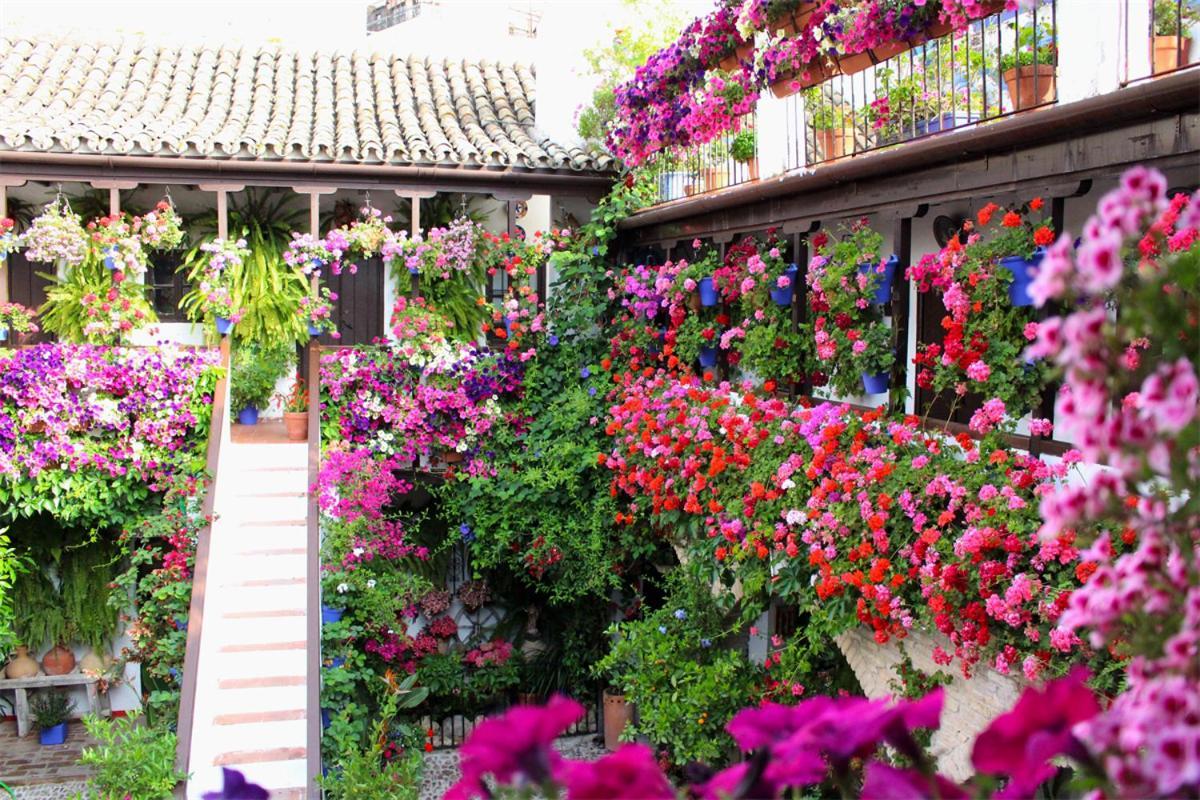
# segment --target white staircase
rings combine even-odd
[[[271,792],[272,799],[306,798],[307,598],[306,576],[308,489],[307,444],[228,444],[221,451],[199,660],[187,799],[200,798],[203,792],[221,788],[221,766],[233,767]]]

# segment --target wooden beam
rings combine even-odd
[[[202,191],[211,191],[217,194],[217,211],[218,237],[223,240],[228,239],[228,202],[227,193],[241,191],[245,188],[245,184],[217,183],[202,183],[197,186]]]

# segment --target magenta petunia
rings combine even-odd
[[[915,769],[899,769],[878,761],[872,761],[866,766],[864,782],[861,791],[861,797],[873,800],[924,800],[931,797],[937,797],[941,800],[966,800],[971,796],[958,785],[941,775],[928,776]]]
[[[617,750],[594,762],[564,761],[557,772],[558,781],[566,787],[568,800],[673,800],[675,792],[658,766],[654,753],[649,747],[639,744],[624,744]]]

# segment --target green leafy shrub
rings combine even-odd
[[[67,721],[74,708],[74,704],[65,692],[53,690],[37,694],[30,703],[30,710],[36,729],[45,730]]]
[[[175,769],[176,735],[168,730],[143,725],[133,718],[104,719],[89,715],[83,720],[88,732],[98,743],[83,750],[79,762],[95,771],[89,782],[89,795],[104,800],[163,800],[172,797],[175,785],[188,777]]]
[[[250,406],[261,408],[266,406],[275,391],[276,382],[287,373],[292,357],[290,345],[282,343],[267,345],[245,344],[234,348],[232,363],[231,398],[231,412],[235,414]]]

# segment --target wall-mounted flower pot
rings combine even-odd
[[[311,337],[315,338],[320,335],[320,331],[318,327],[314,324],[310,322],[308,325],[308,332]]]
[[[770,291],[771,298],[779,307],[787,307],[791,305],[794,297],[796,277],[798,272],[798,265],[792,264],[787,269],[784,274],[789,280],[789,284],[785,287],[781,287],[776,284]]]
[[[230,319],[221,317],[216,317],[216,329],[218,334],[223,336],[228,334],[232,329],[234,324]]]
[[[884,263],[884,268],[882,273],[877,272],[878,264],[866,262],[859,265],[858,270],[860,274],[874,273],[880,278],[876,285],[872,299],[873,303],[877,305],[886,305],[890,300],[898,259],[894,254],[888,257]]]
[[[837,61],[838,71],[844,75],[851,75],[864,70],[872,66],[875,62],[869,52],[862,52],[853,54],[845,54],[837,56]]]
[[[9,336],[9,331],[7,327],[0,326],[0,342],[8,341],[7,340]]]
[[[39,743],[44,746],[61,745],[65,743],[67,730],[67,723],[63,722],[47,728],[40,729],[39,733]]]
[[[289,441],[300,442],[307,440],[308,418],[307,410],[302,412],[285,412],[283,416],[287,437]]]
[[[244,408],[238,413],[238,420],[241,425],[252,426],[258,424],[259,412],[257,407],[251,405]]]
[[[620,736],[632,720],[633,708],[628,702],[624,695],[612,694],[605,690],[603,697],[603,715],[605,748],[610,751],[615,751],[620,745]]]
[[[880,394],[888,392],[890,381],[890,376],[889,372],[886,371],[873,374],[862,373],[862,381],[864,388],[866,394]]]
[[[417,267],[411,267],[411,266],[407,268],[411,276],[412,275],[419,275],[419,268]]]
[[[909,50],[913,45],[909,42],[901,40],[882,44],[872,48],[868,52],[874,64],[880,64]]]
[[[105,268],[110,271],[116,271],[118,267],[116,249],[110,248],[104,251],[103,263]]]
[[[1003,78],[1015,110],[1030,108],[1053,101],[1056,96],[1056,67],[1052,64],[1040,64],[1017,67],[1007,70],[1003,73]]]
[[[329,660],[328,664],[325,665],[325,668],[330,670],[342,667],[345,663],[345,658],[342,656],[335,656]]]
[[[713,281],[713,277],[704,277],[699,280],[698,285],[701,305],[705,307],[712,307],[717,305],[718,301],[718,296]]]
[[[46,675],[58,676],[70,673],[76,667],[76,659],[73,652],[64,645],[60,644],[54,647],[43,656],[42,667]]]
[[[698,360],[701,366],[708,368],[717,365],[718,352],[716,347],[702,347],[699,352]]]
[[[694,313],[698,313],[702,307],[699,293],[698,290],[689,293],[687,296],[686,302],[688,309]]]
[[[344,609],[336,608],[322,604],[321,613],[321,618],[322,624],[333,624],[341,621],[344,614]]]
[[[1155,35],[1153,39],[1152,47],[1153,69],[1154,74],[1159,74],[1177,69],[1182,65],[1189,63],[1190,46],[1191,42],[1190,37],[1164,36]]]
[[[1043,248],[1037,248],[1030,260],[1020,256],[1009,256],[999,260],[999,266],[1009,272],[1013,279],[1009,286],[1009,296],[1011,304],[1015,307],[1027,307],[1033,305],[1033,300],[1029,293],[1029,287],[1035,278],[1044,253]]]

